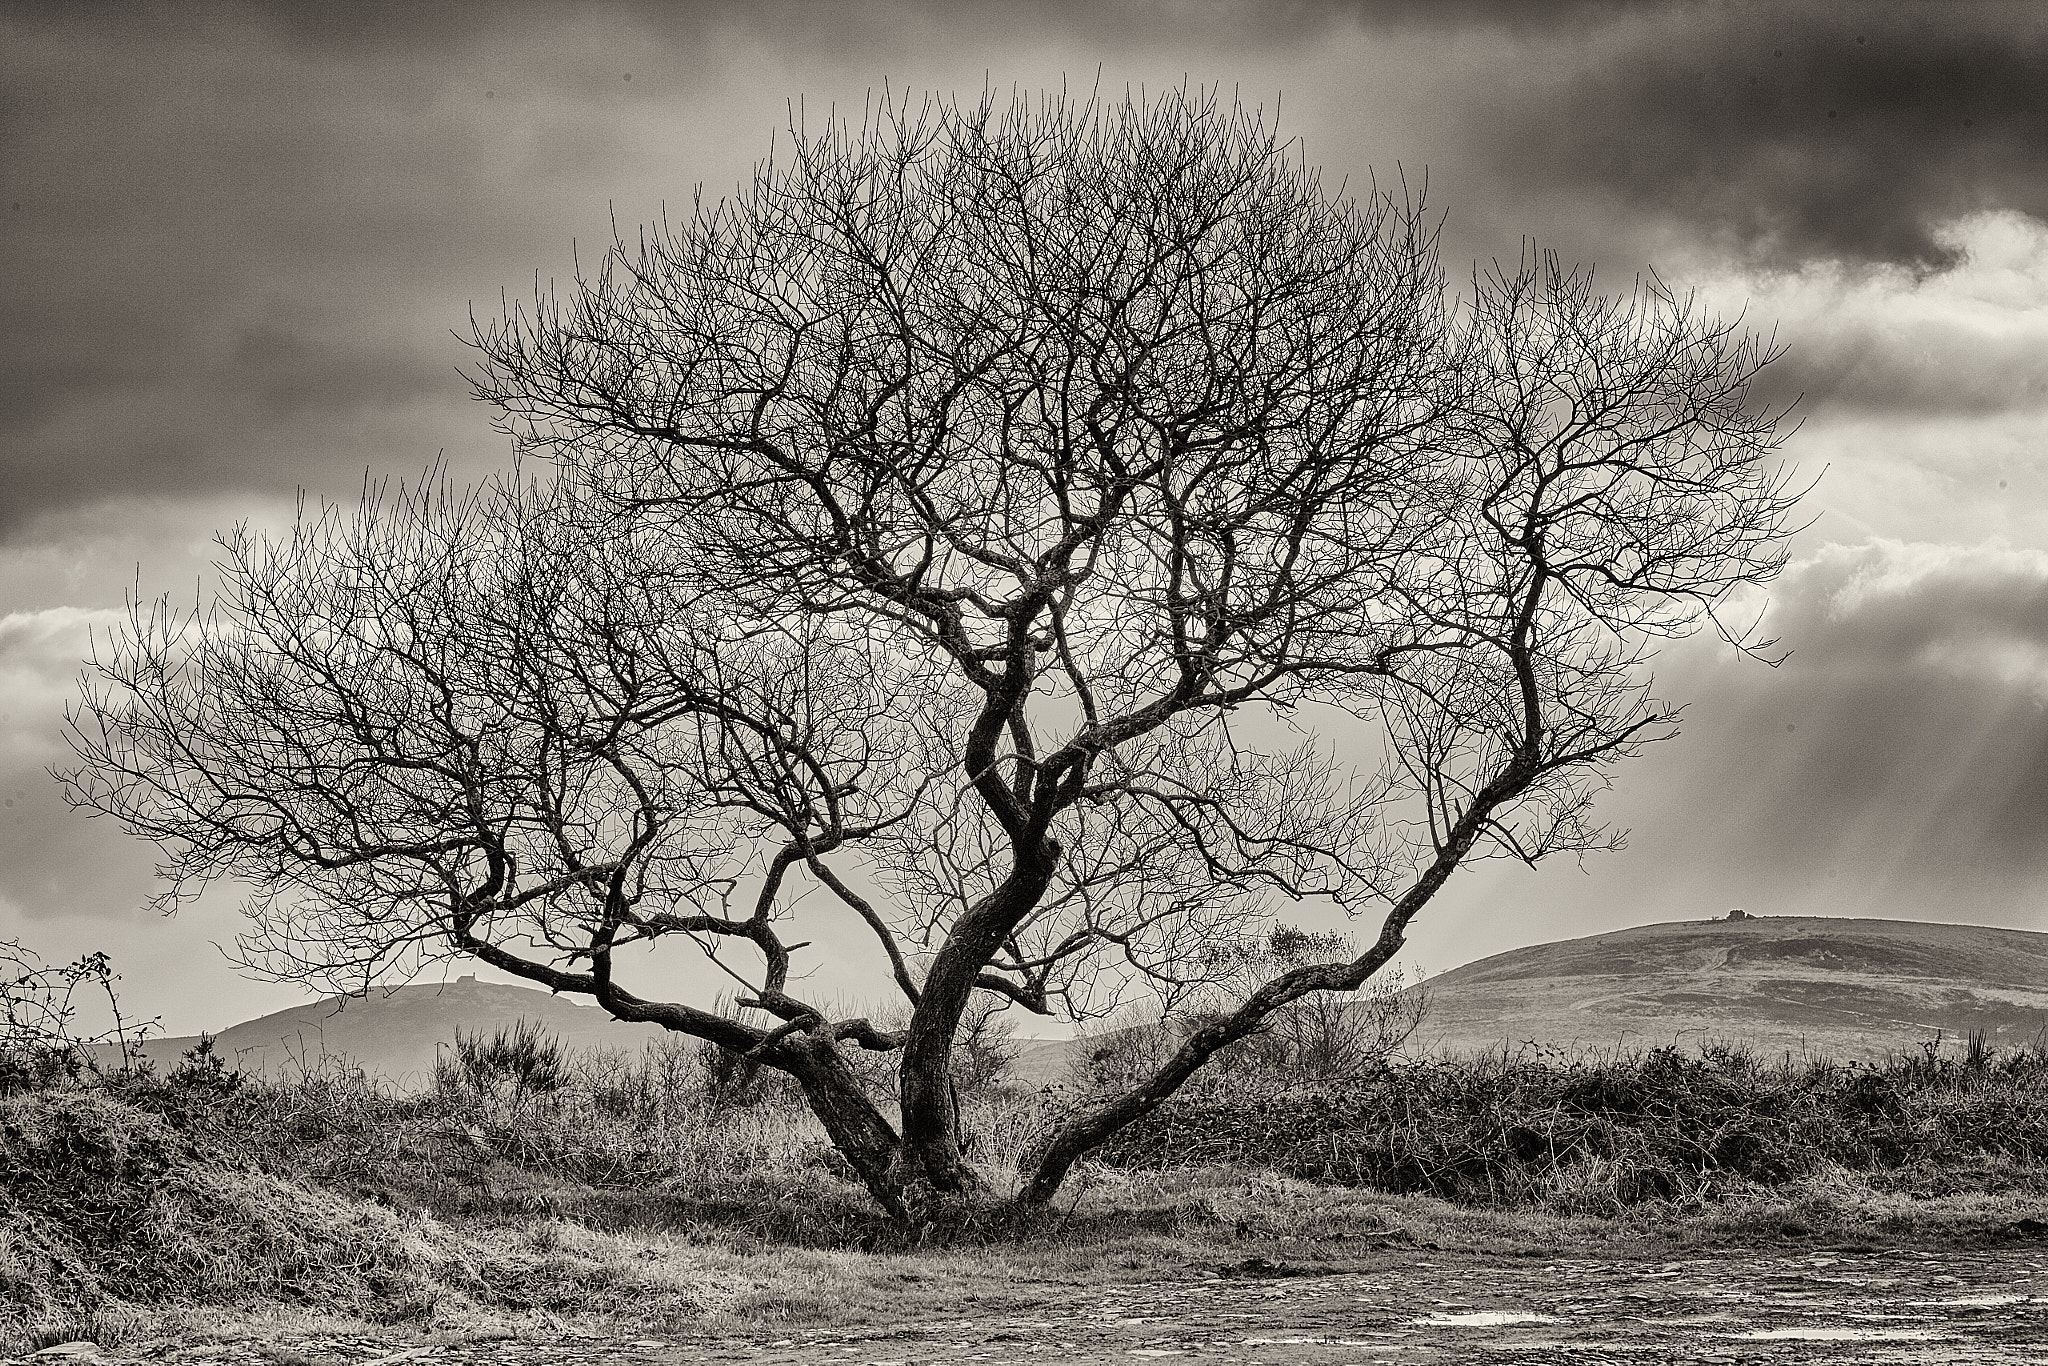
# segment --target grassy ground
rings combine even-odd
[[[1499,1142],[1493,1181],[1439,1191],[1304,1179],[1305,1151],[1240,1149],[1329,1099],[1330,1087],[1270,1087],[1228,1115],[1224,1091],[1199,1092],[1102,1163],[1084,1164],[1050,1217],[1023,1226],[982,1205],[910,1238],[886,1226],[790,1097],[677,1052],[524,1069],[513,1062],[451,1070],[427,1096],[396,1095],[340,1070],[286,1084],[239,1082],[204,1058],[169,1076],[73,1081],[21,1073],[0,1101],[0,1354],[64,1340],[362,1331],[483,1337],[585,1326],[623,1334],[741,1331],[890,1321],[1042,1299],[1046,1283],[1149,1278],[1246,1265],[1338,1268],[1420,1247],[1519,1256],[1593,1247],[1618,1258],[1725,1244],[1939,1244],[1988,1238],[2048,1208],[2048,1164],[2028,1134],[2044,1070],[2024,1061],[1901,1059],[1882,1085],[1723,1057],[1691,1070],[1640,1059],[1510,1059],[1406,1076],[1405,1092],[1437,1118],[1406,1131],[1481,1146],[1496,1126],[1632,1134],[1601,1150]],[[1896,1094],[1901,1106],[1878,1110],[1922,1138],[1861,1166],[1824,1153],[1749,1173],[1725,1167],[1664,1192],[1615,1178],[1615,1150],[1654,1158],[1665,1138],[1708,1112],[1673,1102],[1673,1087],[1729,1105],[1777,1096]],[[1058,1098],[992,1092],[968,1107],[991,1182],[1001,1188]],[[1325,1140],[1379,1121],[1364,1101],[1322,1124]],[[1767,1145],[1794,1142],[1811,1113],[1782,1103]],[[1186,1139],[1177,1161],[1157,1146],[1174,1132]],[[1394,1094],[1364,1078],[1354,1096]],[[1229,1127],[1260,1113],[1268,1130]]]

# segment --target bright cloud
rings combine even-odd
[[[0,616],[0,753],[47,750],[53,739],[53,723],[65,698],[73,691],[82,660],[89,654],[92,632],[113,629],[125,615],[115,610],[60,607],[32,612],[19,612]]]
[[[1935,231],[1936,240],[1956,254],[1948,268],[1924,272],[1893,264],[1850,266],[1829,258],[1809,261],[1796,271],[1723,278],[1703,291],[1703,298],[1725,313],[1740,312],[1790,345],[1779,385],[1797,385],[1817,408],[1840,407],[1927,413],[1984,413],[2048,408],[2048,223],[2017,212],[1997,212],[1950,220]]]

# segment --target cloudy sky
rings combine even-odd
[[[598,255],[613,231],[733,188],[792,112],[859,109],[872,92],[1215,84],[1271,109],[1333,179],[1426,175],[1454,264],[1516,256],[1529,236],[1622,287],[1646,268],[1785,342],[1771,394],[1804,397],[1788,456],[1818,481],[1793,567],[1770,594],[1770,625],[1796,653],[1775,672],[1698,642],[1672,649],[1659,672],[1666,695],[1692,701],[1686,734],[1628,769],[1604,810],[1634,833],[1629,850],[1576,867],[1471,869],[1415,927],[1414,959],[1434,971],[1524,943],[1728,911],[1920,918],[2048,930],[2048,8],[2035,3],[1636,3],[1552,0],[1357,0],[1323,3],[737,1],[693,4],[0,6],[0,934],[54,957],[106,946],[125,970],[131,1002],[185,1033],[290,1003],[293,993],[236,978],[213,947],[236,927],[232,896],[161,923],[137,911],[150,886],[150,851],[64,809],[45,773],[89,633],[133,591],[192,590],[216,527],[287,517],[297,491],[347,498],[367,474],[409,474],[441,455],[462,473],[489,472],[508,452],[456,374],[466,317]]]

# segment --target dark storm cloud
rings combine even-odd
[[[578,227],[602,225],[603,176],[636,148],[631,137],[605,142],[596,128],[619,117],[618,94],[595,79],[591,56],[487,31],[499,50],[458,63],[434,46],[356,56],[297,50],[241,10],[196,8],[121,16],[66,11],[43,24],[0,18],[0,64],[14,113],[0,133],[6,204],[0,239],[10,286],[0,311],[0,541],[22,532],[39,514],[121,495],[196,499],[235,489],[269,496],[301,485],[346,495],[368,469],[414,471],[443,452],[477,462],[502,458],[502,448],[454,372],[465,353],[451,336],[473,298],[487,298],[561,252]]]
[[[195,499],[238,490],[269,497],[301,485],[346,497],[366,470],[409,472],[445,453],[470,472],[502,460],[505,448],[454,372],[467,355],[454,338],[474,300],[488,313],[497,294],[569,269],[568,246],[609,236],[608,206],[618,202],[628,227],[706,178],[717,194],[764,151],[790,100],[821,93],[781,65],[804,52],[861,70],[853,92],[873,87],[908,50],[954,51],[977,31],[1029,35],[1040,18],[991,8],[964,18],[934,7],[777,7],[729,3],[682,6],[204,4],[95,10],[56,5],[0,13],[0,160],[6,188],[0,259],[9,279],[0,324],[0,543],[19,536],[39,515],[120,495]]]
[[[477,469],[504,449],[452,373],[464,354],[448,335],[471,303],[565,267],[568,240],[603,235],[613,199],[628,226],[704,178],[720,189],[763,149],[787,99],[855,99],[905,69],[947,88],[1060,78],[1121,92],[1126,80],[1186,71],[1246,81],[1254,104],[1283,89],[1312,156],[1358,178],[1374,159],[1440,171],[1458,250],[1485,256],[1532,232],[1628,275],[1675,241],[1709,240],[1784,264],[1820,256],[1929,263],[1952,259],[1940,225],[1961,211],[2003,206],[2045,213],[2043,9],[2000,5],[1742,5],[1374,0],[1322,3],[819,3],[329,5],[253,0],[240,4],[115,7],[13,6],[0,21],[0,261],[10,280],[0,311],[0,541],[19,534],[36,515],[108,496],[275,495],[302,484],[345,495],[366,468],[406,472],[446,451]],[[1846,335],[1788,358],[1792,387],[1920,406],[1956,401],[1969,387],[1926,376],[1918,399],[1864,339]],[[1996,370],[1976,366],[1975,408],[1998,406]]]
[[[393,378],[399,368],[433,373],[387,281],[363,280],[356,268],[409,237],[435,254],[423,224],[389,221],[407,207],[395,177],[370,174],[352,140],[380,122],[356,100],[330,100],[337,74],[306,71],[240,39],[196,43],[191,35],[123,33],[93,45],[78,30],[12,28],[8,83],[35,112],[5,130],[6,258],[12,284],[0,346],[0,475],[11,495],[0,504],[0,536],[44,509],[121,492],[191,495],[252,482],[317,482],[325,461],[359,454],[333,420],[337,407],[389,410],[395,394],[423,382]],[[298,340],[281,347],[276,334],[289,328]],[[355,212],[344,206],[354,176]]]
[[[717,194],[763,152],[790,99],[821,98],[816,73],[858,67],[853,93],[874,87],[907,52],[959,53],[963,44],[1033,40],[1039,25],[1142,35],[1150,8],[1029,10],[738,4],[684,6],[205,4],[96,10],[30,5],[0,14],[0,159],[6,187],[0,258],[9,279],[0,320],[0,544],[22,535],[39,515],[120,495],[192,499],[241,490],[268,497],[301,485],[345,497],[367,470],[407,473],[445,453],[470,472],[503,459],[504,447],[455,374],[468,306],[567,269],[569,242],[608,236],[607,204],[622,198],[627,226],[708,178]],[[809,80],[782,68],[810,53]]]
[[[1937,230],[1953,216],[2001,207],[2048,218],[2048,8],[2029,3],[1919,3],[1822,4],[1818,3],[1640,6],[1608,23],[1530,41],[1528,71],[1474,108],[1466,126],[1507,182],[1545,194],[1591,192],[1633,213],[1652,215],[1755,259],[1789,265],[1818,257],[1930,266],[1954,259]]]
[[[1268,41],[1312,36],[1354,17],[1347,7],[1297,0],[1265,4],[1188,0],[870,0],[851,4],[836,0],[585,0],[566,6],[546,0],[459,0],[433,5],[383,0],[338,5],[312,0],[243,0],[225,3],[134,10],[120,17],[124,27],[139,21],[185,27],[195,19],[224,28],[257,26],[308,50],[338,54],[419,50],[422,46],[448,53],[493,46],[504,32],[543,25],[615,33],[633,29],[663,45],[698,39],[720,29],[742,29],[788,52],[901,53],[904,39],[922,34],[935,46],[961,46],[989,37],[1051,33],[1097,39],[1158,41],[1165,28],[1237,34]],[[1532,2],[1536,10],[1553,14],[1600,7],[1569,0]],[[77,7],[53,2],[39,7],[46,18],[72,18]],[[1452,2],[1446,9],[1483,19],[1490,6]],[[617,49],[658,60],[661,48]]]

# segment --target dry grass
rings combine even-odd
[[[1029,1309],[1086,1282],[1162,1277],[1264,1261],[1331,1271],[1430,1248],[1510,1257],[1593,1247],[1612,1257],[1756,1241],[1811,1245],[1988,1238],[2048,1203],[2038,1146],[1854,1167],[1823,1155],[1769,1180],[1730,1171],[1670,1192],[1621,1199],[1621,1164],[1594,1151],[1511,1175],[1506,1168],[1452,1200],[1434,1192],[1311,1180],[1283,1169],[1300,1151],[1226,1152],[1220,1160],[1082,1165],[1051,1215],[1022,1224],[993,1204],[965,1205],[912,1240],[885,1226],[806,1116],[771,1086],[719,1095],[684,1057],[654,1055],[569,1068],[545,1088],[452,1078],[427,1096],[397,1094],[338,1069],[285,1083],[239,1082],[206,1060],[168,1076],[34,1086],[0,1099],[0,1353],[81,1336],[112,1344],[173,1336],[256,1340],[387,1333],[452,1340],[575,1329],[629,1334],[746,1333]],[[1636,1061],[1579,1060],[1578,1069],[1523,1059],[1511,1074],[1475,1072],[1488,1105],[1443,1106],[1437,1128],[1475,1146],[1489,1129],[1448,1123],[1457,1113],[1526,1126],[1571,1118],[1560,1096],[1606,1094],[1605,1125],[1632,1110],[1654,1118],[1671,1098]],[[2024,1111],[2039,1074],[1985,1059],[1901,1061],[1886,1075],[1906,1121],[1948,1115],[1951,1147],[1966,1118]],[[969,1118],[991,1183],[1005,1188],[1054,1101],[992,1092],[972,1101]],[[1799,1078],[1751,1062],[1743,1085],[1786,1087]],[[1410,1099],[1481,1094],[1441,1074]],[[1300,1125],[1280,1091],[1267,1094],[1269,1120]],[[1867,1094],[1878,1084],[1837,1075],[1838,1094]]]

